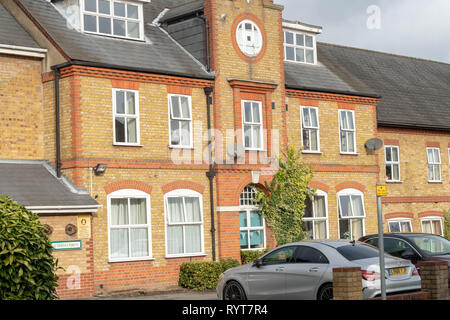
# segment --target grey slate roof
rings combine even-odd
[[[357,91],[364,91],[368,87],[382,97],[377,108],[378,122],[380,126],[388,126],[418,128],[442,130],[450,130],[450,64],[443,63],[407,57],[322,43],[318,43],[318,59],[324,63],[329,69]]]
[[[319,63],[316,65],[310,65],[291,62],[285,62],[285,83],[287,88],[294,89],[298,89],[315,91],[334,92],[340,92],[355,95],[359,94],[370,95],[375,95],[375,92],[367,88],[360,87],[361,91],[355,89],[330,70],[326,65],[322,64],[319,57]]]
[[[204,1],[202,0],[195,0],[186,2],[183,3],[169,8],[170,10],[165,14],[161,20],[162,22],[170,20],[175,18],[179,18],[196,12],[203,11],[204,7]]]
[[[28,207],[45,206],[71,207],[74,206],[98,206],[98,203],[85,192],[81,192],[73,186],[65,178],[66,184],[57,178],[51,171],[53,171],[49,164],[42,161],[26,161],[0,160],[0,194],[9,196],[21,204]]]
[[[30,36],[17,22],[3,6],[4,5],[0,4],[0,44],[32,48],[40,48],[36,43]]]
[[[211,74],[206,71],[199,62],[194,59],[161,29],[151,24],[166,6],[177,4],[181,1],[154,1],[144,4],[145,42],[113,38],[83,33],[68,27],[67,21],[56,9],[53,4],[43,0],[19,0],[26,9],[46,31],[50,36],[72,60],[82,61],[114,67],[114,66],[157,73],[186,76],[201,78],[212,78]]]

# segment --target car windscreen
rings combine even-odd
[[[413,241],[416,246],[420,248],[421,251],[427,255],[434,256],[450,254],[450,241],[438,236],[432,235],[409,235],[408,238]]]
[[[379,251],[375,248],[371,246],[365,245],[353,245],[349,244],[351,245],[347,245],[336,248],[337,251],[348,260],[351,261],[370,258],[378,257],[379,255]]]

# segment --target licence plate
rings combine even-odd
[[[392,276],[403,275],[408,274],[408,272],[407,268],[391,268],[393,269],[389,269],[389,275]]]

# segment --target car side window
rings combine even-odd
[[[295,247],[285,247],[271,253],[263,257],[262,261],[264,265],[282,264],[289,263],[291,262]]]
[[[364,242],[375,247],[378,247],[378,239],[376,238],[372,238],[367,240]]]
[[[295,263],[307,263],[324,264],[328,264],[329,262],[325,255],[323,253],[316,249],[310,247],[302,246],[298,246],[294,254],[293,261]]]
[[[407,251],[413,250],[411,246],[404,241],[399,239],[391,238],[385,238],[384,241],[384,247],[386,252],[394,256],[399,257],[401,258],[403,253]]]

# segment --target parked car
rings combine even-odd
[[[432,234],[416,233],[388,233],[383,235],[384,241],[384,246],[385,252],[397,257],[410,260],[417,268],[420,272],[419,262],[424,261],[442,260],[447,262],[449,267],[448,276],[449,280],[448,281],[450,288],[450,241],[440,236]],[[376,246],[378,246],[378,234],[361,237],[360,241]]]
[[[362,271],[363,298],[372,298],[381,294],[380,283],[379,250],[375,247],[360,242],[341,240],[317,240],[315,241],[306,241],[284,245],[277,248],[257,259],[254,263],[230,269],[220,275],[217,289],[218,299],[229,300],[280,300],[289,300],[293,299],[306,300],[328,300],[333,298],[333,268],[342,267],[361,267]],[[410,261],[387,255],[385,259],[386,271],[386,293],[417,291],[421,289],[421,280],[416,268]]]

